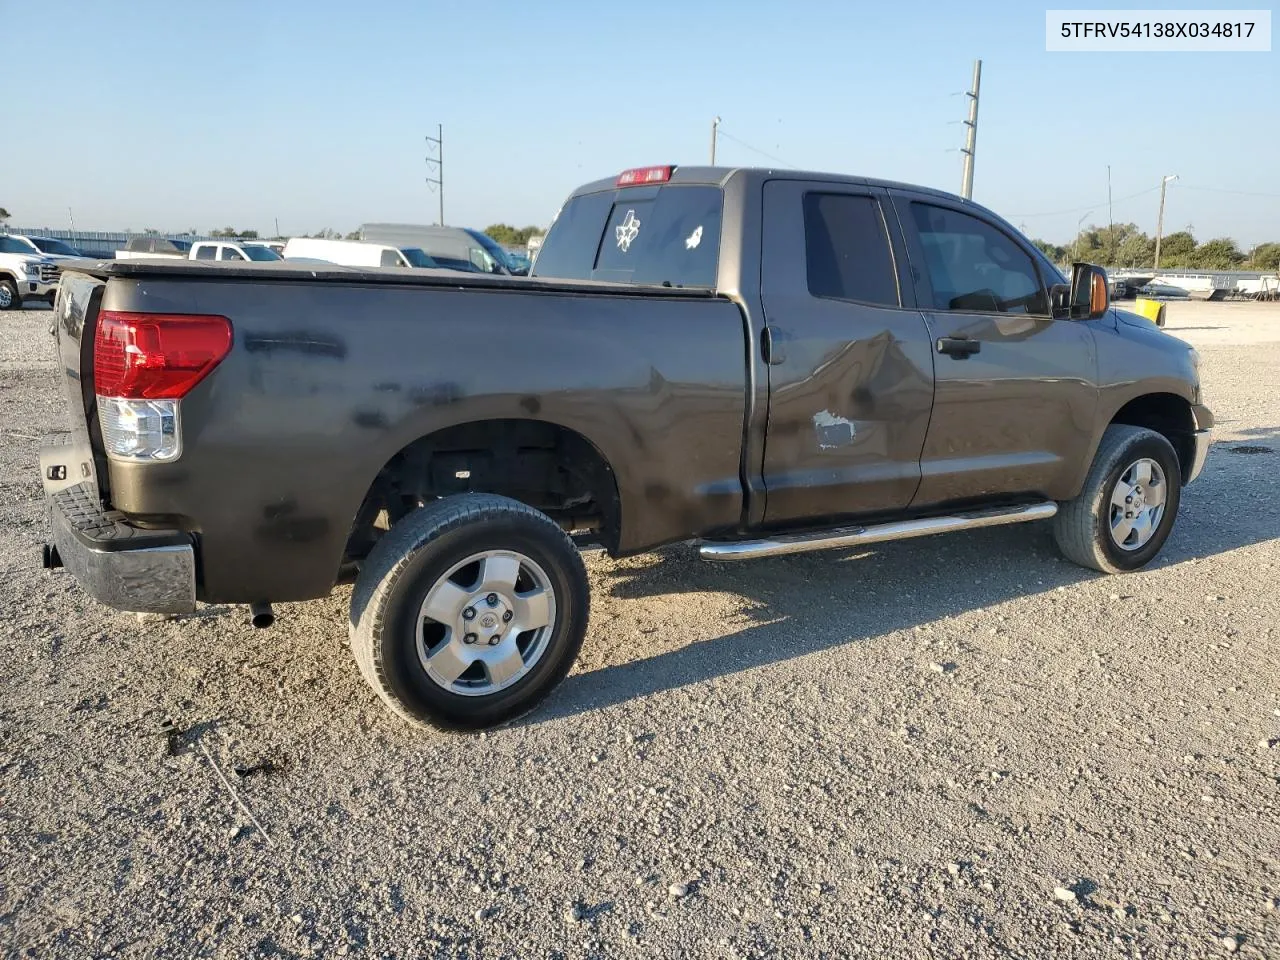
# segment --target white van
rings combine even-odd
[[[346,266],[377,267],[409,267],[436,268],[440,266],[420,249],[413,247],[400,248],[368,242],[299,237],[290,239],[285,245],[283,255],[285,259],[297,259],[318,260]]]

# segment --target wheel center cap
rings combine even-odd
[[[490,613],[485,613],[480,619],[481,626],[486,629],[491,629],[496,626],[498,622],[498,618],[494,615]]]

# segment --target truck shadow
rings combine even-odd
[[[630,700],[853,643],[874,643],[877,637],[1021,597],[1108,577],[1073,565],[1058,554],[1048,523],[1035,523],[861,548],[738,563],[705,563],[687,545],[659,551],[644,565],[621,566],[610,574],[609,592],[624,600],[675,594],[720,593],[744,598],[743,614],[752,624],[735,632],[686,644],[664,653],[571,676],[544,706],[523,723],[530,725],[613,706]],[[1246,439],[1216,442],[1200,480],[1184,490],[1178,524],[1160,556],[1147,570],[1157,570],[1280,538],[1280,510],[1275,507],[1280,463],[1280,430],[1233,431]],[[589,634],[587,644],[609,632],[597,627]]]

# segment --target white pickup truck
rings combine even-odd
[[[202,241],[193,244],[188,258],[192,260],[243,261],[277,261],[282,259],[281,255],[265,243],[256,243],[244,241],[224,240]]]
[[[19,309],[25,300],[44,300],[52,303],[57,291],[60,271],[55,261],[35,250],[30,244],[16,236],[0,235],[0,310]]]

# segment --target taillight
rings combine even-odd
[[[636,168],[624,171],[617,179],[616,186],[620,187],[627,186],[638,186],[656,183],[663,183],[669,181],[674,168],[673,166],[652,166],[650,167]]]
[[[232,342],[231,323],[226,317],[130,313],[103,311],[98,318],[94,349],[95,391],[100,396],[134,399],[181,399],[229,353]]]
[[[99,315],[94,346],[94,378],[104,445],[110,458],[128,461],[172,461],[181,454],[180,400],[221,362],[232,348],[231,322],[222,316],[150,314],[104,311]]]

